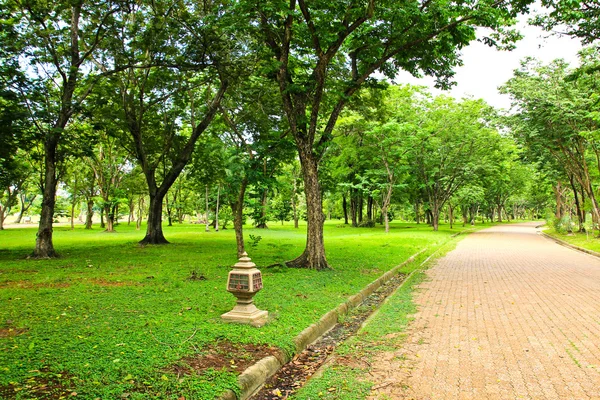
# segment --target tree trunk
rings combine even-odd
[[[208,223],[209,217],[209,202],[208,198],[209,194],[208,185],[205,185],[205,198],[206,202],[205,215],[206,216],[205,223],[205,232],[209,232],[210,231],[209,226],[209,221]]]
[[[132,224],[131,223],[135,218],[135,203],[133,195],[129,200],[128,204],[129,208],[128,221],[128,225]]]
[[[162,205],[165,193],[157,194],[150,193],[150,202],[148,216],[148,223],[146,235],[139,243],[142,245],[151,244],[167,244],[169,243],[164,236],[162,229]]]
[[[286,263],[290,267],[315,269],[320,270],[329,268],[326,258],[325,253],[323,232],[324,216],[322,209],[322,205],[321,190],[318,178],[318,163],[309,145],[299,142],[298,150],[301,163],[307,207],[307,238],[306,247],[303,253],[297,258]]]
[[[92,229],[92,225],[93,221],[92,222],[93,214],[93,204],[94,204],[93,200],[89,200],[86,202],[87,206],[87,212],[86,216],[85,229]]]
[[[219,205],[220,189],[220,185],[219,183],[218,187],[216,203],[215,218],[215,231],[219,231]]]
[[[104,207],[104,213],[106,216],[106,227],[105,232],[114,232],[114,215],[113,210],[110,209],[113,208],[109,205]]]
[[[344,224],[347,225],[349,224],[348,220],[348,216],[347,203],[346,195],[344,193],[342,200],[343,200],[342,203],[344,218]]]
[[[358,220],[359,224],[363,222],[363,195],[361,194],[359,195],[358,206]]]
[[[561,188],[561,184],[559,180],[554,188],[553,188],[555,193],[556,205],[556,210],[555,215],[556,219],[561,220],[563,216],[562,195]]]
[[[15,223],[21,223],[23,217],[26,212],[28,211],[32,204],[35,199],[36,199],[37,195],[35,195],[27,201],[27,195],[25,192],[21,192],[20,194],[19,192],[20,209],[19,214]]]
[[[297,210],[296,198],[297,190],[297,181],[296,176],[294,173],[293,180],[293,191],[291,199],[292,206],[293,212],[294,228],[299,228],[298,219],[299,221]]]
[[[367,201],[367,218],[370,222],[371,221],[374,219],[373,216],[373,197],[369,195]]]
[[[433,209],[431,211],[430,209],[431,217],[430,215],[431,220],[431,224],[433,228],[434,231],[438,231],[439,225],[439,209],[437,205],[434,205]]]
[[[417,224],[420,224],[420,214],[419,216],[420,206],[419,201],[415,201],[414,207],[415,215],[415,220]]]
[[[497,205],[497,213],[498,211],[497,218],[497,222],[501,223],[502,221],[503,223],[502,216],[502,206],[499,202]]]
[[[4,230],[4,226],[3,226],[5,218],[6,218],[5,213],[5,209],[1,204],[0,206],[0,230]]]
[[[245,193],[248,183],[248,179],[245,177],[242,181],[239,189],[238,196],[236,201],[231,203],[231,206],[234,218],[234,229],[236,237],[237,251],[238,259],[245,252],[245,248],[243,234],[243,212]]]
[[[139,200],[138,201],[138,217],[136,223],[136,230],[140,230],[141,226],[142,216],[144,204],[144,196],[140,196]]]
[[[74,230],[74,217],[75,203],[71,203],[71,230]]]
[[[454,210],[451,204],[448,204],[448,210],[449,228],[452,229],[453,229],[454,216],[453,213]]]
[[[104,218],[105,214],[104,209],[102,206],[100,209],[100,228],[105,228],[106,226]]]
[[[294,228],[299,228],[298,219],[297,207],[296,200],[296,195],[294,190],[294,193],[291,198],[292,209],[293,211]]]
[[[354,227],[358,227],[357,216],[357,199],[355,193],[355,189],[351,189],[351,193],[350,204],[351,214],[352,226]]]
[[[267,222],[266,224],[267,219],[266,214],[268,197],[267,196],[268,192],[266,188],[265,187],[262,191],[261,198],[261,214],[259,223],[256,226],[256,228],[264,229],[268,229]]]
[[[53,244],[53,219],[55,206],[57,181],[56,172],[56,151],[60,134],[52,133],[48,135],[44,145],[45,156],[44,154],[45,163],[43,196],[42,205],[35,249],[33,253],[33,257],[38,258],[49,258],[57,256]],[[62,126],[58,124],[57,128]],[[65,122],[62,127],[67,124]]]
[[[390,226],[389,228],[389,222],[388,211],[387,213],[388,208],[387,205],[384,205],[381,209],[382,214],[385,228],[385,232],[388,233],[389,233]]]
[[[579,201],[578,191],[575,184],[574,183],[572,176],[569,176],[569,180],[573,191],[576,208],[576,211],[578,219],[579,224],[578,222],[579,227],[578,230],[579,232],[583,232],[585,231],[584,224],[585,212],[582,208]]]

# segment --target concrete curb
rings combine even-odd
[[[297,354],[303,351],[306,347],[328,331],[338,322],[338,318],[346,314],[361,303],[367,297],[398,273],[399,269],[412,262],[421,254],[429,248],[426,247],[413,255],[403,262],[385,273],[374,281],[368,285],[357,294],[351,297],[346,301],[324,315],[315,323],[306,328],[294,338],[295,345]],[[292,357],[282,352],[279,357],[269,356],[262,359],[253,365],[247,368],[238,378],[238,383],[240,390],[239,398],[233,390],[228,390],[218,398],[221,400],[244,400],[248,398],[258,390],[264,383],[269,378],[277,372],[282,366],[291,361]]]
[[[332,328],[338,321],[339,317],[344,315],[357,306],[367,297],[398,273],[399,269],[412,262],[429,248],[425,247],[369,284],[357,294],[350,297],[346,301],[324,315],[315,323],[306,328],[294,338],[296,354],[302,352],[308,345],[316,340]],[[228,390],[217,399],[222,400],[246,400],[263,386],[266,380],[272,376],[284,365],[291,361],[292,356],[281,352],[278,357],[270,356],[264,358],[246,369],[238,378],[238,383],[240,390],[239,398],[233,390]],[[452,234],[451,238],[470,233],[478,229],[474,228]],[[408,276],[402,283],[402,285],[408,280]]]
[[[543,236],[557,243],[558,244],[571,249],[578,251],[600,258],[600,253],[571,244],[563,240],[550,235],[543,232],[540,232]]]

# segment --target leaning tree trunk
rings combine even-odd
[[[35,248],[33,253],[33,257],[38,258],[48,258],[57,256],[53,244],[53,219],[55,206],[56,190],[58,180],[56,176],[56,152],[59,138],[58,134],[54,133],[49,135],[44,144],[45,158],[44,184],[42,206]]]
[[[329,268],[325,255],[324,238],[323,233],[324,215],[322,209],[322,203],[321,190],[318,178],[318,163],[308,145],[304,144],[298,147],[304,181],[304,185],[307,207],[307,238],[306,247],[303,253],[297,258],[286,263],[290,267],[315,269],[320,270]]]
[[[154,194],[150,194],[150,203],[148,213],[148,222],[146,236],[139,243],[143,245],[150,244],[167,244],[169,243],[164,236],[162,228],[162,205],[165,193],[156,193]]]

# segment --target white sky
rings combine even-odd
[[[522,17],[518,26],[524,38],[516,44],[517,48],[511,52],[503,51],[498,51],[479,42],[474,42],[463,50],[463,66],[456,70],[455,80],[457,84],[447,94],[459,99],[465,97],[482,98],[495,107],[508,109],[510,105],[510,99],[508,95],[500,94],[497,88],[511,78],[514,70],[518,68],[521,60],[528,56],[536,57],[546,63],[558,58],[563,58],[572,65],[578,65],[577,52],[582,48],[579,40],[564,36],[560,37],[544,32],[540,28],[526,25],[527,17]],[[406,83],[429,86],[435,94],[444,92],[433,88],[433,79],[428,77],[421,79],[416,79],[406,72],[400,72],[395,80],[396,84]]]

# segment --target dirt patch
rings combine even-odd
[[[40,272],[38,270],[28,269],[16,269],[12,270],[7,270],[0,272],[0,274],[6,274],[11,273],[9,274],[26,273],[36,273]]]
[[[16,399],[18,394],[20,398],[28,398],[49,400],[60,399],[77,396],[73,389],[69,387],[71,378],[69,374],[65,373],[51,373],[47,371],[37,371],[38,375],[35,375],[25,381],[21,386],[12,384],[0,386],[0,399]]]
[[[199,353],[195,355],[186,357],[180,360],[175,364],[168,368],[169,371],[175,373],[179,376],[200,373],[208,369],[220,370],[224,369],[230,372],[242,373],[247,368],[266,356],[277,356],[281,353],[279,349],[265,345],[247,344],[236,344],[226,340],[222,340],[205,348]]]
[[[8,281],[0,282],[0,289],[7,288],[29,289],[50,288],[65,288],[70,287],[70,283],[62,282],[37,283],[24,280],[20,280],[18,281]]]
[[[287,398],[298,390],[317,371],[339,344],[358,331],[364,322],[373,312],[405,279],[406,275],[400,274],[395,276],[367,298],[346,317],[344,321],[335,325],[331,330],[301,353],[295,356],[293,360],[281,368],[279,372],[269,379],[261,390],[251,398],[255,400],[271,400]]]
[[[115,287],[132,286],[136,286],[140,284],[138,282],[126,281],[114,281],[106,280],[102,278],[93,278],[95,279],[91,279],[87,280],[87,283],[92,284],[99,286],[106,287]]]
[[[8,327],[4,326],[6,327],[0,327],[0,338],[2,338],[15,337],[23,334],[29,331],[29,328],[20,328]]]

